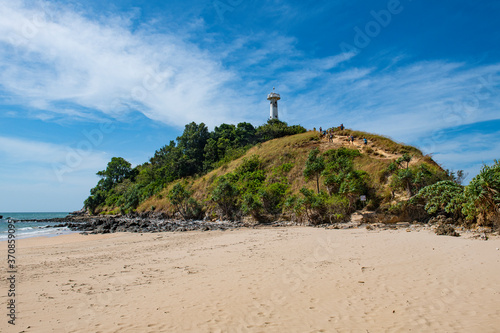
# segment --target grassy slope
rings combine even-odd
[[[410,165],[417,165],[424,162],[431,168],[441,168],[428,156],[424,156],[417,148],[398,143],[386,137],[357,131],[345,130],[336,134],[333,142],[328,142],[327,138],[321,138],[318,132],[310,132],[272,140],[258,145],[252,148],[243,156],[199,178],[185,180],[194,192],[193,196],[200,202],[204,202],[210,197],[210,193],[213,188],[213,183],[217,177],[233,171],[241,164],[244,159],[256,154],[264,161],[264,167],[268,176],[272,174],[274,168],[285,163],[293,163],[294,167],[288,174],[292,192],[296,193],[304,186],[314,190],[315,186],[314,181],[306,182],[303,176],[304,165],[310,150],[317,147],[322,151],[344,147],[361,150],[362,156],[356,158],[355,163],[356,168],[366,171],[370,176],[370,185],[375,188],[380,197],[391,193],[387,185],[387,181],[382,175],[390,163],[407,152],[414,157]],[[174,184],[171,184],[160,193],[148,199],[137,208],[139,212],[152,210],[168,212],[172,209],[166,195]],[[353,135],[356,139],[354,145],[348,142],[348,135]],[[361,140],[365,136],[368,140],[369,144],[365,146]]]

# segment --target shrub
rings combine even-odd
[[[484,221],[484,224],[496,224],[500,227],[500,161],[495,160],[493,165],[491,166],[484,165],[478,175],[474,177],[464,191],[464,195],[466,200],[463,206],[462,212],[468,220],[473,220],[479,218]]]
[[[349,204],[346,198],[338,195],[330,196],[325,192],[323,191],[316,195],[314,191],[303,187],[300,191],[301,196],[290,196],[284,203],[284,210],[294,215],[297,220],[306,220],[311,224],[331,223],[341,221],[347,217],[349,210]]]
[[[412,203],[421,200],[425,202],[425,208],[429,213],[434,214],[442,210],[452,215],[456,218],[465,217],[468,222],[476,222],[481,225],[495,225],[500,226],[500,162],[496,160],[492,166],[484,165],[478,175],[465,187],[458,185],[456,179],[452,180],[441,181],[425,187],[412,199]]]
[[[464,190],[463,186],[459,185],[452,181],[447,180],[435,183],[424,188],[419,191],[416,196],[412,198],[411,202],[415,204],[418,200],[422,199],[426,202],[425,209],[429,214],[435,214],[443,211],[454,216],[455,218],[459,218],[462,214],[462,208],[464,201]]]
[[[226,177],[223,176],[218,179],[217,184],[215,188],[212,192],[211,201],[215,203],[218,209],[220,218],[227,218],[231,219],[240,212],[237,205],[237,200],[239,193],[237,187],[230,182]]]
[[[171,202],[174,206],[176,211],[179,212],[184,219],[189,219],[201,217],[200,216],[202,212],[200,204],[193,198],[191,196],[193,191],[189,191],[185,186],[180,183],[176,183],[173,187],[168,193],[168,197]]]
[[[257,220],[259,220],[261,216],[263,207],[260,198],[256,195],[250,193],[246,193],[243,195],[242,202],[242,212],[246,215],[251,215]]]
[[[286,193],[289,187],[289,183],[280,182],[269,184],[261,189],[260,194],[262,201],[262,207],[266,213],[276,215],[281,213],[283,208],[282,207]]]

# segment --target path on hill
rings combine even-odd
[[[341,147],[352,148],[358,149],[362,153],[366,153],[367,148],[370,148],[379,155],[376,155],[372,153],[370,154],[373,158],[382,159],[386,159],[395,160],[401,156],[401,154],[396,154],[390,153],[384,150],[377,146],[372,142],[368,141],[368,144],[366,145],[359,139],[355,139],[354,143],[349,142],[348,136],[344,136],[334,135],[333,142],[329,142],[328,136],[322,136],[321,139],[322,146],[323,146],[327,149],[337,149]]]

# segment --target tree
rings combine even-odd
[[[250,144],[254,144],[256,140],[256,131],[255,127],[251,124],[246,122],[241,122],[237,124],[236,133],[236,142],[238,146],[242,147],[246,146]]]
[[[482,218],[486,221],[490,220],[500,224],[500,161],[495,160],[493,165],[491,166],[484,165],[478,175],[474,177],[467,187],[465,189],[464,194],[466,201],[463,208],[463,212],[467,217],[468,220],[472,220],[478,217]]]
[[[169,144],[164,146],[160,149],[156,151],[154,155],[150,160],[152,167],[152,175],[151,181],[160,180],[164,183],[168,183],[172,181],[181,177],[182,172],[180,162],[182,154],[181,149],[177,147],[175,142],[172,140]]]
[[[101,177],[106,185],[103,189],[107,190],[113,186],[113,185],[118,183],[130,176],[132,171],[131,164],[127,161],[121,157],[113,157],[107,165],[107,169],[97,172],[97,175]]]
[[[412,157],[412,156],[406,153],[402,155],[404,156],[397,159],[396,162],[400,167],[404,161],[406,164],[406,169],[408,169],[410,161],[411,161]]]
[[[354,204],[358,199],[360,195],[366,193],[367,189],[366,183],[366,179],[367,173],[363,171],[357,170],[352,169],[345,177],[342,182],[339,189],[338,193],[344,195],[348,198],[349,202],[349,209],[355,210]]]
[[[293,212],[298,217],[305,216],[311,224],[316,224],[328,222],[332,223],[332,222],[344,220],[348,212],[348,203],[345,197],[338,195],[329,196],[326,192],[322,191],[316,195],[313,190],[311,190],[303,187],[300,191],[301,196],[290,196],[284,203],[285,210]]]
[[[181,153],[180,160],[180,177],[191,176],[202,171],[204,158],[204,149],[209,137],[208,129],[204,123],[197,124],[193,122],[185,126],[185,130],[181,136],[177,137],[178,147]]]
[[[286,197],[286,193],[290,186],[289,187],[288,181],[281,181],[268,184],[262,187],[259,193],[262,200],[262,206],[267,213],[275,215],[282,213],[282,206],[284,201]]]
[[[224,124],[219,125],[221,126],[215,127],[214,131],[209,134],[209,137],[204,148],[204,170],[207,171],[216,166],[217,162],[223,159],[231,148],[236,147],[236,138],[237,140],[236,128],[234,125]]]
[[[349,185],[345,182],[353,181],[353,177],[358,175],[354,169],[353,159],[356,157],[361,155],[358,150],[342,148],[329,150],[323,154],[325,158],[325,163],[326,165],[322,175],[329,194],[331,195],[339,193],[347,194],[352,192],[346,189],[353,188],[354,184]]]
[[[289,135],[297,134],[306,132],[305,128],[299,125],[290,126],[285,122],[283,122],[277,119],[269,119],[266,124],[259,126],[256,131],[256,135],[261,142],[267,141]]]
[[[447,169],[445,172],[446,172],[450,179],[459,185],[463,185],[463,182],[468,175],[464,170],[459,170],[455,172]]]
[[[84,202],[84,206],[89,212],[92,216],[94,214],[96,209],[100,204],[104,202],[105,198],[105,194],[101,191],[96,191],[88,197]]]
[[[457,184],[462,185],[464,180],[467,178],[468,174],[469,173],[464,172],[464,170],[458,170],[456,173],[454,180]]]
[[[318,156],[320,152],[318,148],[314,148],[314,149],[310,151],[306,164],[305,169],[303,173],[307,181],[312,178],[316,178],[317,189],[317,193],[320,193],[319,186],[319,179],[322,172],[325,168],[324,157]]]

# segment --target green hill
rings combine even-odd
[[[369,209],[378,209],[387,210],[408,198],[422,188],[437,181],[450,178],[448,174],[429,157],[424,155],[416,148],[397,143],[385,137],[356,131],[345,130],[336,132],[332,141],[313,131],[272,140],[259,144],[248,150],[246,154],[200,177],[185,179],[172,183],[160,192],[141,203],[136,210],[140,212],[153,210],[173,214],[179,209],[168,197],[175,185],[181,184],[209,217],[237,218],[248,214],[257,219],[289,218],[314,219],[312,222],[338,221],[346,218],[351,212],[366,205]],[[318,156],[324,159],[325,168],[320,172],[317,182],[304,175],[310,152],[318,149]],[[234,189],[227,188],[235,200],[225,203],[229,211],[225,212],[219,203],[225,199],[214,197],[214,193],[224,180],[234,185]],[[410,186],[399,176],[400,170],[411,174],[414,179],[418,173],[419,180],[409,179]],[[368,200],[364,203],[360,201],[360,195],[365,195]],[[348,139],[351,134],[356,137],[352,144]],[[409,161],[407,170],[403,159]],[[368,138],[368,143],[364,145],[363,138]],[[329,205],[338,211],[330,211]],[[319,182],[320,194],[316,193]],[[337,179],[331,179],[333,175],[338,175]],[[317,217],[323,213],[325,218]]]
[[[395,142],[387,137],[358,131],[333,129],[332,134],[322,135],[316,131],[307,131],[299,126],[292,126],[273,120],[257,129],[245,122],[237,126],[224,124],[210,132],[201,124],[190,123],[180,138],[157,151],[150,161],[132,169],[129,163],[120,158],[113,158],[106,169],[98,173],[102,178],[84,204],[94,214],[117,214],[154,212],[173,217],[189,219],[250,219],[260,222],[282,219],[314,224],[346,221],[353,212],[360,209],[376,211],[381,216],[391,216],[393,220],[427,220],[431,215],[444,214],[464,224],[492,225],[499,219],[499,164],[487,168],[466,187],[461,185],[463,172],[454,173],[443,169],[433,160],[414,147]]]

